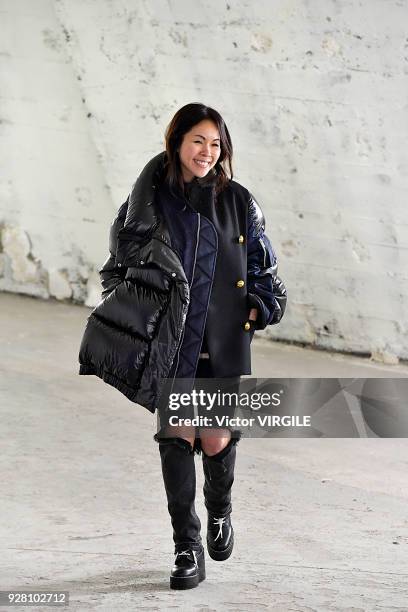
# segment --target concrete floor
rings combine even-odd
[[[173,558],[170,526],[165,501],[157,446],[152,440],[156,419],[95,377],[77,376],[77,353],[89,308],[0,293],[1,339],[1,456],[0,589],[69,590],[71,611],[104,610],[289,611],[408,611],[408,489],[407,485],[408,445],[404,439],[245,439],[239,442],[233,512],[237,543],[232,557],[222,564],[207,559],[207,580],[196,589],[182,592],[168,590],[168,577]],[[361,359],[312,351],[259,340],[254,343],[254,376],[408,377],[407,366],[383,366]],[[205,529],[205,515],[202,497],[202,471],[199,457],[197,510]]]

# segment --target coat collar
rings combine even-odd
[[[127,212],[123,230],[124,233],[131,232],[137,236],[143,236],[150,231],[152,227],[157,226],[159,222],[158,213],[154,203],[155,197],[155,193],[163,181],[167,159],[167,155],[166,151],[162,151],[148,162],[143,169],[133,186],[129,196]],[[215,184],[217,176],[215,172],[208,176],[201,178],[195,178],[188,187],[189,190],[213,188]],[[186,197],[179,189],[174,195],[182,201],[183,206],[185,205]]]
[[[154,157],[146,164],[133,186],[129,195],[127,212],[124,227],[124,231],[133,233],[138,236],[143,236],[154,226],[158,224],[158,217],[154,205],[154,195],[161,175],[164,170],[164,166],[166,153],[162,152]]]

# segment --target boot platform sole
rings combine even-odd
[[[206,577],[205,566],[205,562],[203,558],[203,562],[199,565],[198,569],[198,573],[194,575],[185,577],[180,577],[170,576],[170,589],[184,590],[194,588],[198,586]]]
[[[224,561],[230,557],[233,549],[234,543],[234,537],[232,532],[230,541],[228,547],[221,551],[211,548],[207,539],[207,547],[208,553],[211,558],[216,561]]]

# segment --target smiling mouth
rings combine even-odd
[[[209,166],[211,162],[207,161],[198,160],[194,159],[193,161],[198,165],[203,168]]]

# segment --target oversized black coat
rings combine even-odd
[[[278,277],[276,256],[264,232],[264,218],[260,208],[248,190],[235,181],[229,181],[228,187],[215,197],[214,182],[195,180],[190,186],[190,200],[180,192],[171,191],[163,180],[166,155],[164,151],[152,159],[143,169],[126,201],[120,208],[110,230],[110,254],[100,272],[103,289],[102,299],[89,316],[80,349],[79,358],[81,375],[94,374],[152,412],[157,408],[165,382],[169,377],[194,378],[200,351],[208,351],[215,377],[232,377],[251,373],[250,346],[254,328],[261,329],[280,320],[287,302],[283,290],[277,299],[274,289],[284,287]],[[255,325],[247,321],[250,307],[258,307],[259,315]]]

